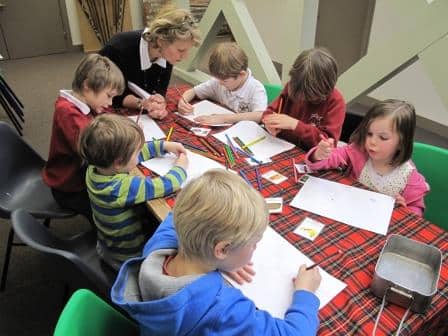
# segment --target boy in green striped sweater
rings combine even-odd
[[[188,162],[185,149],[182,144],[174,142],[156,141],[145,143],[142,130],[134,121],[122,116],[111,114],[107,114],[96,117],[83,131],[79,143],[80,156],[89,164],[86,175],[86,183],[98,236],[97,251],[104,261],[117,270],[125,260],[141,254],[142,248],[149,235],[154,229],[154,224],[149,223],[145,202],[151,199],[165,196],[178,190],[186,178],[186,169]],[[166,175],[154,178],[130,175],[129,173],[140,162],[166,153],[171,152],[178,156],[173,167]]]

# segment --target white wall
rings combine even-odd
[[[66,4],[70,32],[72,39],[72,45],[81,45],[82,43],[76,6],[76,0],[65,0]],[[143,27],[142,6],[141,0],[129,0],[129,2],[131,13],[132,25],[133,29],[139,29]]]
[[[436,92],[429,76],[427,75],[421,62],[417,61],[380,87],[369,94],[369,96],[380,100],[388,98],[395,98],[408,100],[414,104],[418,115],[448,127],[448,112],[443,103],[440,97]],[[400,31],[404,31],[412,25],[412,21],[416,13],[424,11],[434,1],[422,0],[415,0],[409,1],[409,6],[398,6],[395,1],[385,0],[377,0],[371,30],[369,45],[369,49],[388,40],[391,33],[395,33]],[[437,1],[447,1],[445,0],[434,0]]]

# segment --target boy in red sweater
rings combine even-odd
[[[86,167],[83,163],[78,151],[78,140],[81,130],[85,128],[96,115],[104,112],[112,103],[112,98],[124,91],[124,80],[121,72],[116,65],[107,58],[96,54],[90,54],[83,59],[75,71],[75,77],[72,83],[72,90],[61,90],[55,104],[55,112],[53,118],[53,122],[49,156],[42,173],[44,182],[52,189],[53,196],[63,208],[71,209],[84,216],[92,222],[92,214],[85,183],[85,177]]]
[[[345,103],[341,93],[335,87],[338,75],[337,65],[335,60],[329,52],[322,48],[313,48],[302,52],[295,61],[289,73],[290,79],[282,91],[279,97],[272,102],[263,114],[262,121],[267,129],[271,134],[284,139],[306,150],[316,146],[322,138],[333,138],[337,142],[340,136],[345,115]]]

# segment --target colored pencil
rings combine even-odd
[[[311,265],[307,267],[306,266],[306,270],[310,270],[316,267],[317,265],[318,267],[318,263],[315,263]]]
[[[237,157],[238,159],[238,155],[234,146],[233,145],[233,144],[228,134],[224,134],[227,140],[229,146],[232,152],[236,159]]]
[[[144,108],[143,107],[143,103],[140,109],[139,113],[136,119],[136,123],[138,124]]]
[[[296,159],[292,158],[292,166],[294,174],[294,179],[297,184],[298,181],[297,170],[295,164],[295,160]]]
[[[185,143],[181,143],[186,147],[188,147],[194,149],[198,151],[204,152],[208,152],[202,148],[198,147],[197,146]]]
[[[231,161],[228,153],[226,148],[224,146],[224,153],[223,151],[225,160],[227,162],[229,167],[232,167],[233,165]]]
[[[282,113],[283,101],[283,97],[280,97],[279,106],[277,113],[280,114]]]
[[[238,137],[233,137],[234,141],[239,145],[242,150],[243,151],[247,153],[245,154],[253,155],[254,153],[248,148],[243,148],[245,145],[243,141]],[[237,150],[239,149],[237,148],[236,148]]]
[[[260,137],[248,143],[243,146],[243,149],[245,149],[259,142],[263,141],[266,137],[267,136],[264,136]]]
[[[240,170],[239,173],[242,178],[247,182],[249,186],[252,186],[251,182],[249,180],[242,170]]]
[[[263,190],[262,189],[262,184],[260,176],[259,169],[256,167],[255,166],[256,178],[259,191]]]
[[[187,127],[182,121],[181,123],[180,119],[176,119],[174,120],[176,124],[177,124],[190,133],[191,131],[189,127],[188,129],[188,125]]]
[[[198,140],[206,147],[215,155],[220,156],[222,156],[221,152],[207,140],[201,137],[198,137]]]
[[[168,134],[166,138],[166,141],[169,141],[172,135],[174,128],[172,125],[169,130]]]

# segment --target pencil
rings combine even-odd
[[[260,137],[244,145],[242,149],[244,149],[249,147],[259,142],[260,142],[266,138],[266,136],[261,136],[263,137]]]
[[[259,191],[263,190],[262,189],[262,184],[260,176],[259,169],[256,167],[255,166],[256,178]]]
[[[225,146],[227,145],[224,145],[224,157],[226,162],[227,162],[229,167],[232,167],[233,165],[231,161],[227,150]]]
[[[169,130],[168,134],[166,138],[166,141],[169,141],[173,132],[174,128],[172,125]]]
[[[292,158],[292,166],[294,174],[294,179],[297,184],[298,181],[297,170],[295,164],[295,160],[296,159]]]
[[[241,149],[241,151],[236,148],[240,153],[243,152],[247,154],[245,155],[253,155],[253,152],[248,148],[243,148],[245,145],[243,141],[238,137],[233,137],[234,141],[238,144]]]
[[[136,119],[136,120],[137,125],[142,114],[144,107],[143,109],[143,104],[140,109],[139,113]]]
[[[205,149],[189,144],[185,143],[181,143],[186,147],[187,147],[197,150],[197,151],[206,152],[206,150],[203,150]]]
[[[226,134],[224,134],[227,140],[229,146],[232,152],[235,157],[235,158],[239,158],[238,157],[235,147],[234,147],[232,142],[228,134],[224,133]]]
[[[317,265],[318,267],[318,263],[315,263],[311,265],[307,267],[306,266],[306,270],[310,270],[316,267]]]
[[[187,127],[189,126],[186,126],[182,121],[181,123],[180,119],[176,119],[174,120],[176,124],[177,124],[190,133],[190,131],[191,133],[190,128]]]
[[[279,106],[277,113],[280,114],[282,113],[283,101],[283,97],[280,97]]]
[[[249,180],[242,170],[240,170],[239,173],[242,178],[246,181],[249,186],[252,186],[251,182]]]
[[[222,156],[221,152],[214,146],[211,143],[205,139],[204,138],[198,137],[198,140],[214,154],[218,156]]]

